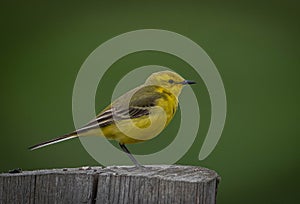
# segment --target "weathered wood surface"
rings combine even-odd
[[[186,203],[191,204],[195,203],[208,204],[212,204],[216,203],[216,198],[217,188],[220,177],[213,171],[202,167],[171,165],[151,165],[140,169],[128,166],[115,166],[103,168],[99,167],[93,167],[86,169],[79,168],[26,171],[14,174],[8,173],[0,174],[0,203],[43,203],[47,204],[60,203],[64,204],[69,203],[77,203],[116,204],[120,203],[137,204],[149,203],[169,204]]]

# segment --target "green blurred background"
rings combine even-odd
[[[218,68],[225,86],[228,103],[227,119],[223,134],[217,146],[211,155],[203,161],[198,161],[198,154],[208,127],[210,110],[208,94],[201,80],[197,77],[198,85],[193,87],[199,100],[202,115],[199,136],[188,153],[177,164],[198,165],[214,169],[221,175],[222,179],[218,193],[218,203],[295,203],[299,198],[299,107],[300,98],[299,87],[300,64],[299,59],[299,5],[294,1],[200,1],[196,3],[191,1],[170,1],[156,2],[152,1],[104,2],[97,1],[31,2],[1,1],[1,8],[1,102],[2,112],[1,116],[0,171],[4,172],[19,167],[26,170],[46,168],[89,166],[99,165],[85,150],[78,139],[62,143],[32,152],[27,150],[28,146],[73,130],[72,109],[72,91],[76,76],[83,62],[94,49],[107,40],[122,33],[138,29],[151,28],[170,30],[186,36],[200,45],[212,59]],[[94,107],[99,111],[108,104],[115,84],[125,73],[137,67],[149,64],[158,64],[171,67],[186,77],[191,77],[195,74],[182,71],[187,64],[173,56],[156,52],[144,52],[132,54],[116,62],[106,74],[106,78],[100,82],[96,103],[100,106]],[[159,150],[168,144],[172,139],[164,137],[166,133],[152,141],[128,147],[138,154],[144,154]],[[176,131],[179,114],[167,130],[169,134]]]

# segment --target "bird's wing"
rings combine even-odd
[[[161,90],[161,87],[153,85],[148,86],[142,86],[128,92],[120,97],[114,102],[109,106],[102,111],[95,119],[91,121],[86,125],[78,130],[77,131],[78,133],[88,131],[92,129],[100,127],[101,128],[113,124],[118,121],[136,118],[149,115],[151,108],[155,106],[157,100],[166,97],[163,93],[157,90]]]

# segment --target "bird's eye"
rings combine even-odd
[[[174,84],[174,80],[170,79],[168,82],[172,84],[173,82]]]

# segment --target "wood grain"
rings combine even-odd
[[[212,204],[216,203],[216,196],[218,183],[220,178],[216,172],[202,167],[173,165],[150,165],[143,168],[138,168],[130,166],[115,166],[103,168],[99,167],[94,167],[86,169],[78,168],[58,169],[46,170],[28,171],[13,174],[9,173],[0,174],[0,203],[52,203],[77,203],[116,204],[122,203],[127,204],[154,203],[163,204],[192,203],[203,204]]]

